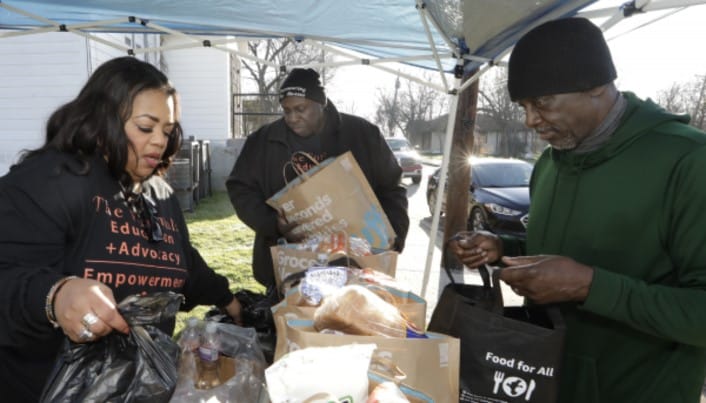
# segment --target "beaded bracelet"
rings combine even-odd
[[[56,318],[54,310],[54,299],[58,291],[70,280],[79,278],[76,276],[69,276],[61,279],[56,282],[50,289],[46,297],[45,304],[45,311],[47,318],[54,328],[59,328],[60,326]]]

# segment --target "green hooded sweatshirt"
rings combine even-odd
[[[633,94],[624,93],[628,106],[619,127],[604,146],[594,152],[583,154],[546,149],[536,164],[531,181],[531,204],[526,247],[527,254],[563,255],[594,268],[593,280],[588,297],[582,304],[568,303],[560,305],[567,323],[565,358],[561,372],[560,402],[647,403],[698,403],[706,371],[706,135],[687,124],[689,117],[671,115],[650,101],[642,101]]]

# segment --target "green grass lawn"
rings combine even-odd
[[[200,200],[193,212],[184,212],[192,243],[212,269],[228,278],[233,291],[244,288],[256,291],[263,291],[263,287],[255,281],[252,275],[251,265],[252,247],[254,240],[254,232],[237,218],[226,192],[214,192],[213,196]],[[177,322],[175,333],[181,330],[187,317],[192,316],[203,318],[204,313],[211,308],[206,306],[200,306],[187,313],[182,312],[177,315]]]

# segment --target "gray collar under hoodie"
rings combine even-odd
[[[617,94],[615,103],[600,125],[594,129],[592,133],[588,135],[585,139],[578,144],[576,148],[570,151],[579,154],[585,154],[596,150],[606,143],[619,125],[622,117],[627,107],[627,101],[619,91]]]

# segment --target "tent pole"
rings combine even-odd
[[[424,80],[418,76],[412,74],[408,74],[392,68],[380,65],[382,63],[394,62],[398,60],[403,61],[413,59],[405,58],[399,58],[391,59],[387,58],[383,59],[363,59],[358,56],[352,55],[337,48],[326,45],[324,45],[324,48],[337,55],[351,59],[358,59],[353,63],[348,63],[352,65],[358,65],[360,64],[367,65],[378,70],[383,71],[416,83],[426,87],[434,89],[441,92],[448,92],[447,88],[441,86],[429,81]],[[419,60],[415,56],[414,60]],[[306,65],[310,67],[314,65]]]
[[[442,80],[444,87],[448,89],[448,85],[438,53],[434,40],[427,21],[428,13],[427,13],[425,5],[419,1],[417,3],[417,9],[420,15],[420,20],[422,21],[427,37],[427,39],[432,49],[434,56],[434,60],[437,66],[438,72],[439,70],[441,80]],[[459,88],[457,86],[453,88]]]
[[[436,239],[439,225],[440,213],[445,186],[454,129],[454,124],[456,117],[459,93],[452,90],[449,94],[449,110],[445,136],[444,141],[443,154],[440,174],[436,192],[437,196],[435,202],[434,210],[429,235],[429,241],[424,271],[420,296],[426,300],[426,295],[432,261],[435,250]],[[463,75],[463,69],[464,59],[458,58],[455,75],[454,88],[459,88]]]

